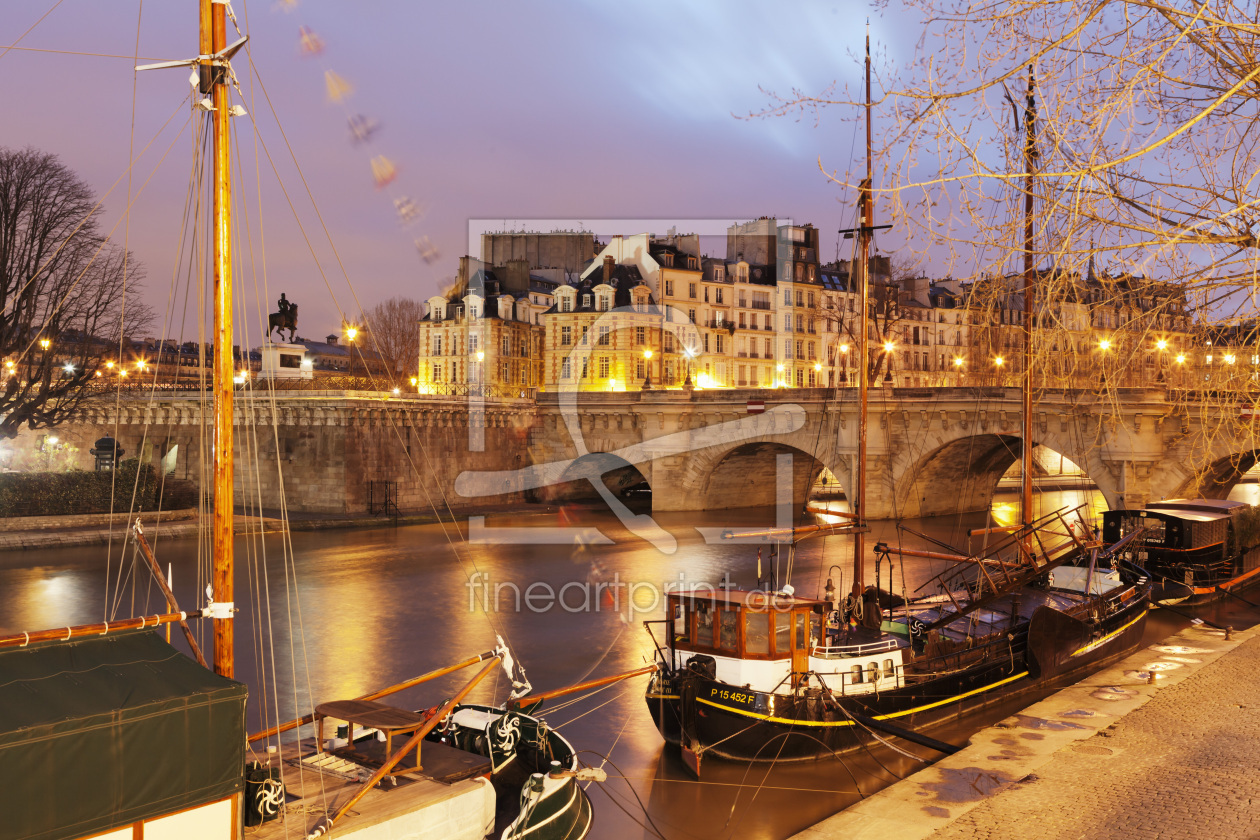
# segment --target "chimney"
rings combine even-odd
[[[615,262],[613,255],[607,255],[604,257],[603,268],[603,282],[606,284],[611,284],[613,268]]]

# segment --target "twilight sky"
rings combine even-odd
[[[531,219],[586,219],[588,230],[635,234],[613,220],[786,217],[822,228],[824,260],[835,255],[835,229],[851,225],[851,198],[823,179],[816,160],[844,172],[856,152],[854,126],[833,108],[821,121],[734,119],[767,104],[759,86],[785,93],[794,87],[817,93],[834,81],[857,83],[866,5],[853,2],[774,4],[721,0],[639,2],[421,3],[408,0],[234,2],[258,75],[252,78],[243,51],[234,62],[250,116],[236,126],[251,240],[242,242],[245,342],[258,342],[257,316],[283,291],[302,305],[302,334],[315,338],[338,328],[341,317],[396,294],[425,299],[454,273],[458,256],[469,251],[469,219],[497,219],[511,228],[532,228]],[[177,267],[180,220],[191,174],[188,69],[147,70],[136,78],[134,208],[125,219],[137,25],[141,62],[191,57],[196,51],[196,3],[40,0],[7,7],[0,29],[0,76],[6,82],[0,146],[30,146],[55,153],[106,198],[102,227],[130,246],[147,268],[145,298],[168,323],[167,336],[196,339],[196,302],[185,302],[186,271]],[[261,87],[266,90],[340,257],[340,267],[325,237]],[[913,43],[914,37],[880,17],[871,18],[873,44]],[[398,167],[398,178],[384,190],[374,187],[369,160],[383,154]],[[359,113],[381,125],[367,144],[353,144],[346,119]],[[329,102],[324,71],[332,71],[355,88],[344,104]],[[392,201],[406,195],[425,212],[407,227],[400,223]],[[265,154],[269,151],[319,260],[312,257]],[[323,54],[304,57],[299,46],[302,25],[324,41]],[[20,38],[22,48],[103,53],[124,59],[3,49]],[[421,259],[413,241],[426,236],[441,255],[429,265]],[[266,242],[265,288],[262,279],[259,219]],[[254,143],[250,119],[267,151]]]

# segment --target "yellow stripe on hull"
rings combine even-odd
[[[935,708],[986,692],[1027,676],[1029,672],[1025,671],[989,685],[936,702],[884,715],[873,716],[877,720],[885,720],[898,718]],[[742,716],[780,724],[819,727],[830,727],[853,726],[853,721],[812,721],[783,718],[740,710],[697,697],[697,702]]]

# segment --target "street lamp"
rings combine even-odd
[[[651,390],[652,386],[651,381],[651,360],[654,352],[649,348],[643,349],[643,355],[645,362],[645,375],[642,390]]]
[[[891,372],[891,367],[893,358],[892,353],[895,348],[895,344],[891,341],[887,341],[882,345],[885,352],[886,364],[886,371],[882,381],[888,383],[892,383],[893,379]]]
[[[693,390],[694,386],[691,379],[691,362],[695,355],[694,350],[689,347],[684,347],[684,354],[686,361],[686,376],[683,384],[683,388],[688,391]]]
[[[849,348],[848,344],[839,344],[838,351],[841,356],[836,359],[841,368],[838,380],[842,384],[847,384],[847,363]]]

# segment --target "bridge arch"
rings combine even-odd
[[[606,452],[590,452],[577,458],[565,468],[557,483],[541,488],[537,491],[539,501],[551,502],[572,501],[594,501],[600,499],[600,495],[591,482],[599,481],[615,495],[625,497],[628,493],[637,492],[637,488],[646,487],[650,496],[650,482],[645,472],[620,456]]]
[[[1221,499],[1228,498],[1231,492],[1241,479],[1260,462],[1260,449],[1246,449],[1217,456],[1209,462],[1205,469],[1185,480],[1176,492],[1176,496]]]
[[[689,503],[687,508],[654,502],[654,509],[724,509],[774,506],[777,502],[787,499],[789,488],[792,507],[798,511],[807,500],[810,490],[827,465],[817,457],[789,444],[773,440],[752,440],[728,447],[715,448],[689,459],[685,475],[679,483],[677,503]],[[779,476],[790,477],[780,493]]]
[[[906,518],[948,515],[989,510],[1005,476],[1017,465],[1021,455],[1022,441],[1016,434],[984,433],[954,439],[943,443],[899,470],[895,489],[896,509],[892,514]],[[1079,469],[1080,481],[1092,483],[1103,496],[1103,503],[1108,507],[1116,506],[1117,496],[1106,467],[1096,456],[1082,455],[1060,448],[1063,443],[1052,438],[1047,442],[1033,440],[1034,475],[1046,476],[1054,473],[1053,464],[1061,457]]]

